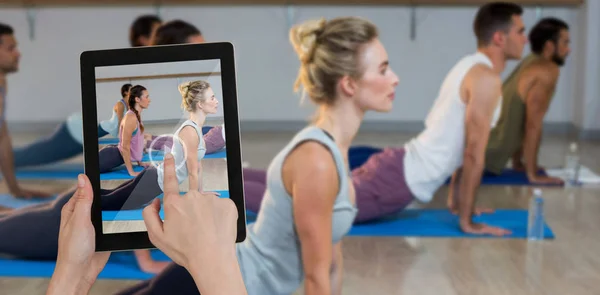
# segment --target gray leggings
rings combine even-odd
[[[24,259],[49,260],[55,260],[57,255],[61,212],[62,208],[75,193],[75,188],[61,195],[53,202],[30,206],[10,212],[0,217],[0,254],[4,254],[18,257]],[[126,210],[143,208],[162,192],[157,182],[157,172],[153,166],[142,171],[137,177],[126,182],[114,189],[109,190],[101,189],[101,202],[103,210]]]
[[[111,170],[124,164],[124,160],[117,145],[109,145],[99,151],[99,167],[100,173],[105,173],[111,171]]]
[[[83,153],[83,146],[72,137],[68,130],[66,122],[64,122],[58,126],[54,133],[27,145],[13,148],[13,155],[15,168],[39,165],[43,165],[68,159]]]

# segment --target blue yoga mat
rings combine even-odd
[[[463,233],[458,226],[458,216],[451,214],[449,210],[445,209],[408,209],[393,216],[372,222],[353,225],[348,235],[362,237],[379,237],[383,236],[390,237],[425,237],[448,238],[489,238],[494,236],[473,235]],[[528,211],[523,209],[501,209],[492,214],[484,214],[474,218],[474,222],[482,222],[490,225],[505,228],[513,233],[502,238],[507,238],[526,239],[527,233]],[[555,239],[554,234],[550,227],[545,222],[544,229],[544,233],[545,239]],[[252,212],[248,212],[247,219],[249,224],[256,222],[256,214]]]
[[[15,176],[19,179],[69,179],[76,180],[78,174],[84,173],[84,168],[82,164],[66,164],[64,165],[57,165],[56,169],[49,169],[45,168],[35,169],[28,169],[18,170]],[[134,176],[130,176],[125,166],[121,166],[109,172],[103,173],[99,176],[101,180],[121,180],[132,179]],[[134,165],[133,167],[134,171],[138,172],[142,171],[145,167]]]
[[[110,137],[106,137],[104,138],[99,138],[98,141],[99,144],[108,145],[112,145],[120,143],[118,138]]]
[[[84,166],[81,164],[75,163],[77,164],[60,164],[43,167],[17,169],[16,174],[17,179],[76,179],[77,175],[84,172]],[[133,177],[129,175],[125,166],[121,166],[112,170],[112,171],[101,174],[101,180],[123,180],[132,179]],[[226,148],[218,152],[206,155],[203,159],[211,159],[226,158]],[[153,151],[153,160],[160,162],[164,160],[164,153],[160,151]],[[143,170],[144,168],[140,166],[134,165],[134,171],[138,172]],[[145,154],[142,162],[149,162],[149,154]]]
[[[12,208],[19,208],[32,205],[44,203],[54,200],[57,196],[54,196],[50,198],[38,198],[26,200],[24,199],[18,199],[10,195],[11,194],[3,193],[5,194],[0,194],[0,206],[2,206]]]
[[[488,172],[484,172],[482,176],[481,183],[483,185],[522,185],[527,186],[534,185],[529,181],[527,176],[525,172],[520,171],[516,171],[510,168],[506,168],[500,175],[495,175]],[[543,171],[538,171],[538,175],[546,176],[546,173]],[[446,183],[450,183],[450,179],[448,179]]]
[[[102,221],[128,221],[143,220],[143,216],[142,214],[143,208],[139,209],[132,210],[114,211],[102,211]],[[220,194],[219,198],[230,198],[229,191],[218,190],[219,191],[214,191]],[[161,209],[159,213],[159,216],[164,219],[164,207],[161,206]],[[162,198],[162,194],[157,197]],[[184,192],[180,194],[185,194]]]
[[[164,161],[164,151],[152,151],[152,153],[146,153],[143,155],[142,162],[160,161]],[[219,151],[214,153],[209,154],[205,154],[204,158],[202,159],[209,159],[226,158],[227,155],[226,150],[227,149],[223,149]]]
[[[507,168],[499,175],[495,175],[486,171],[482,176],[481,185],[532,185],[528,179],[525,172],[517,171]],[[349,149],[349,163],[350,169],[354,169],[364,164],[371,155],[382,151],[381,148],[369,146],[354,146]],[[545,171],[539,171],[538,175],[546,175]],[[446,184],[450,184],[451,178],[447,178]]]
[[[98,277],[100,279],[139,280],[145,280],[154,277],[154,275],[142,272],[137,264],[133,252],[128,251],[126,252],[116,252],[112,253],[107,264]],[[56,265],[56,261],[47,261],[25,260],[5,258],[0,258],[0,276],[5,277],[27,277],[50,278]],[[171,261],[165,254],[155,249],[150,251],[153,258],[158,261]]]
[[[446,209],[408,209],[392,216],[371,222],[354,225],[349,233],[350,236],[395,236],[465,238],[477,238],[485,236],[464,234],[458,227],[458,217],[452,214]],[[484,214],[475,218],[475,222],[483,222],[491,225],[505,228],[513,232],[505,238],[526,238],[528,211],[523,209],[500,209],[492,214]],[[110,212],[103,212],[103,220],[142,220],[141,210],[128,210],[133,212],[121,211],[118,215]],[[17,200],[8,195],[0,195],[0,205],[15,208],[38,203],[42,201],[24,200]],[[555,239],[554,233],[546,222],[544,235],[546,239]],[[256,219],[256,213],[247,210],[247,218],[248,224],[254,223]],[[229,197],[228,191],[216,191],[221,193],[221,197]]]

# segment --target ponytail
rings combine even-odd
[[[137,97],[141,97],[143,93],[143,91],[147,89],[141,85],[137,85],[130,88],[129,92],[129,96],[127,100],[129,109],[133,111],[135,114],[140,126],[140,131],[144,133],[144,127],[142,123],[140,114],[139,113],[135,108],[136,102],[135,98]]]

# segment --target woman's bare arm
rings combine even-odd
[[[122,139],[122,148],[120,151],[127,169],[130,175],[133,176],[138,175],[133,169],[131,158],[131,150],[130,152],[132,134],[137,126],[137,117],[133,114],[130,113],[125,116],[123,120]],[[139,129],[138,132],[142,132]]]
[[[182,141],[182,145],[184,146],[187,153],[186,162],[188,172],[189,188],[190,191],[202,191],[202,185],[200,179],[199,169],[201,166],[198,159],[198,155],[197,151],[199,140],[198,136],[194,128],[190,126],[186,126],[180,131],[179,136]]]
[[[330,151],[320,143],[312,142],[306,142],[297,147],[290,155],[284,164],[282,174],[285,186],[293,197],[293,213],[296,227],[300,240],[302,257],[305,274],[305,295],[331,295],[332,288],[331,283],[331,269],[333,256],[332,233],[332,219],[334,202],[339,190],[339,178],[334,160]]]

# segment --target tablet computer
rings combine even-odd
[[[217,43],[189,44],[85,51],[80,55],[85,173],[90,179],[94,192],[91,220],[96,230],[96,251],[115,251],[152,248],[142,216],[142,210],[156,198],[162,199],[163,162],[165,153],[171,153],[174,157],[181,195],[192,190],[218,193],[220,197],[232,199],[238,209],[237,242],[244,241],[246,232],[246,220],[244,198],[234,50],[232,43]],[[207,145],[206,136],[212,136],[211,145]],[[163,206],[159,215],[164,218]]]

